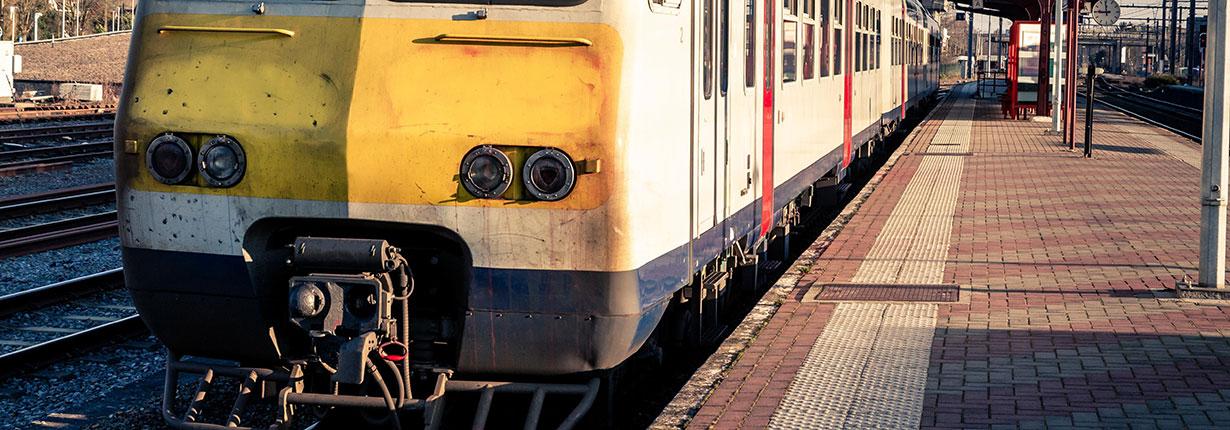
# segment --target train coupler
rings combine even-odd
[[[258,428],[246,425],[245,410],[250,401],[256,399],[267,400],[275,396],[279,413],[267,428],[271,430],[284,429],[292,423],[300,407],[309,406],[363,410],[391,410],[392,414],[422,412],[424,428],[439,428],[443,398],[452,371],[436,370],[435,385],[431,394],[423,399],[397,399],[391,408],[391,398],[343,394],[332,392],[319,393],[306,391],[304,364],[296,363],[285,369],[274,369],[236,366],[215,362],[204,362],[194,359],[184,359],[169,354],[161,410],[164,420],[170,427],[183,430],[254,430]],[[218,376],[240,379],[238,392],[224,424],[218,424],[203,422],[205,403]],[[184,413],[177,413],[173,406],[178,400],[181,375],[198,375],[196,389],[189,399],[188,405]]]

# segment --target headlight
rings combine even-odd
[[[147,149],[146,158],[148,169],[153,177],[164,184],[173,185],[183,182],[192,171],[192,154],[191,149],[183,139],[170,134],[164,134],[152,140]]]
[[[548,148],[537,151],[528,157],[524,165],[522,180],[528,192],[536,198],[545,201],[554,201],[562,199],[570,193],[575,185],[576,175],[573,164],[569,156],[560,150],[552,148]]]
[[[472,150],[464,157],[460,171],[460,176],[462,184],[469,193],[480,198],[496,198],[502,195],[511,185],[512,177],[512,165],[506,154],[492,146],[480,146]]]
[[[229,187],[235,185],[243,178],[245,171],[245,154],[238,142],[227,136],[219,136],[212,139],[202,147],[198,159],[198,167],[202,175],[211,186],[220,187]]]

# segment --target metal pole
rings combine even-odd
[[[991,27],[991,16],[987,14],[987,32],[985,33],[986,37],[986,48],[984,52],[985,61],[985,65],[984,74],[989,72],[991,69],[990,65],[991,43]]]
[[[1070,6],[1068,10],[1066,56],[1067,62],[1066,66],[1067,76],[1065,80],[1070,84],[1066,86],[1065,101],[1067,108],[1064,113],[1064,139],[1071,151],[1075,151],[1076,147],[1075,139],[1076,89],[1077,70],[1079,54],[1079,15],[1081,0],[1070,0]]]
[[[1161,17],[1159,21],[1158,32],[1159,30],[1159,54],[1158,58],[1159,62],[1159,72],[1165,72],[1164,61],[1168,58],[1167,41],[1167,36],[1166,32],[1167,26],[1167,18],[1168,10],[1165,4],[1165,0],[1163,0],[1161,7]]]
[[[1230,129],[1230,110],[1226,109],[1227,90],[1230,85],[1230,53],[1227,44],[1227,25],[1230,20],[1230,11],[1224,1],[1210,1],[1207,18],[1206,66],[1211,70],[1205,74],[1204,105],[1202,144],[1203,149],[1201,187],[1201,225],[1199,271],[1199,286],[1209,288],[1225,288],[1226,205],[1228,180],[1227,139]]]
[[[11,31],[11,40],[15,42],[17,39],[16,25],[17,23],[16,6],[10,6],[9,11]]]
[[[1144,49],[1144,69],[1146,73],[1151,73],[1153,61],[1149,56],[1152,50],[1152,33],[1151,20],[1146,21],[1146,27],[1145,31],[1146,41]]]
[[[1093,151],[1092,147],[1093,127],[1093,115],[1095,98],[1094,87],[1095,65],[1091,63],[1087,66],[1086,87],[1086,109],[1085,132],[1085,141],[1084,156],[1091,159]]]
[[[1053,31],[1055,43],[1054,56],[1054,69],[1055,67],[1054,79],[1055,83],[1053,87],[1052,95],[1055,112],[1052,112],[1052,131],[1057,132],[1061,132],[1062,128],[1061,121],[1061,112],[1066,108],[1060,104],[1062,92],[1063,74],[1063,62],[1064,24],[1063,20],[1065,16],[1063,11],[1064,5],[1064,0],[1055,0],[1054,5],[1054,20],[1055,30]]]
[[[1004,37],[1003,30],[1003,23],[1004,19],[1001,17],[999,17],[998,22],[999,25],[997,34],[999,39],[996,45],[997,57],[997,63],[1000,69],[1004,69],[1003,48],[1003,41]]]
[[[1196,16],[1195,0],[1189,0],[1189,11],[1187,27],[1186,58],[1185,62],[1187,69],[1186,77],[1185,81],[1189,84],[1193,81],[1194,70],[1197,64],[1197,55],[1195,26]]]
[[[1175,70],[1177,63],[1178,52],[1177,51],[1178,7],[1178,0],[1171,0],[1172,5],[1171,16],[1171,22],[1169,46],[1169,58],[1168,56],[1169,73],[1177,75],[1177,70]]]
[[[34,30],[33,38],[34,42],[39,40],[39,20],[42,14],[37,12],[34,15],[34,26],[33,30]]]
[[[974,27],[973,23],[974,15],[972,11],[967,11],[967,22],[968,26],[967,41],[967,79],[974,77],[974,60],[975,62],[974,53]]]

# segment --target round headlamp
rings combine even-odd
[[[183,139],[170,134],[164,134],[153,139],[147,148],[146,155],[147,166],[152,176],[160,182],[170,185],[178,184],[184,181],[192,171],[192,161],[193,157],[191,149]]]
[[[244,177],[246,160],[243,149],[237,141],[227,136],[216,136],[202,147],[198,156],[198,168],[209,185],[217,187],[230,187],[239,182]]]
[[[480,146],[472,150],[464,157],[460,171],[460,176],[462,184],[469,193],[480,198],[496,198],[503,194],[511,186],[513,168],[509,158],[502,151],[490,146]]]
[[[576,179],[575,169],[569,156],[560,150],[552,148],[545,148],[534,153],[528,157],[523,168],[522,180],[528,192],[537,199],[547,201],[555,201],[566,197],[573,189]]]

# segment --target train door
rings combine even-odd
[[[700,0],[694,3],[696,22],[693,35],[694,91],[692,170],[693,186],[692,200],[694,233],[697,237],[715,226],[719,212],[724,212],[724,192],[718,194],[718,180],[724,180],[725,172],[719,170],[718,166],[724,166],[726,135],[726,104],[720,81],[727,63],[721,56],[723,42],[720,36],[724,18],[721,6],[727,0]]]
[[[728,73],[722,83],[723,92],[725,96],[727,117],[726,196],[726,216],[731,217],[738,210],[753,202],[757,193],[754,182],[757,141],[756,131],[758,127],[757,62],[757,29],[761,27],[758,21],[757,0],[722,0],[729,6],[726,10],[727,47],[726,62],[729,66],[723,69]],[[742,218],[725,230],[727,234],[746,231],[746,218]],[[732,241],[736,237],[726,237]]]

